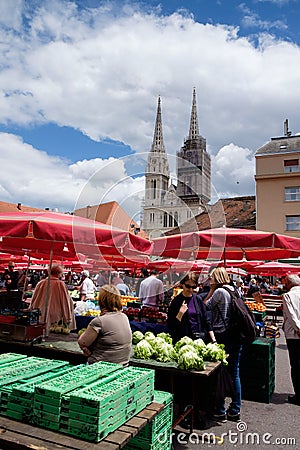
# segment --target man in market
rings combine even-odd
[[[18,290],[19,272],[14,270],[15,266],[14,262],[9,260],[8,264],[8,268],[7,268],[2,276],[2,281],[4,281],[4,285],[7,291]]]
[[[158,277],[158,270],[152,270],[149,277],[146,278],[141,282],[139,292],[139,297],[142,302],[143,307],[150,307],[158,309],[159,305],[163,303],[164,299],[164,288],[163,283]]]
[[[300,277],[295,274],[288,274],[285,279],[285,284],[288,292],[283,295],[283,315],[284,321],[283,328],[285,335],[289,356],[291,371],[291,378],[295,394],[288,396],[288,402],[300,406]]]
[[[94,298],[94,294],[96,290],[96,287],[92,280],[90,279],[88,270],[84,270],[81,274],[82,278],[80,286],[78,286],[78,288],[80,295],[80,300],[82,301],[89,300],[93,300]]]

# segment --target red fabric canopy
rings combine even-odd
[[[0,233],[1,239],[0,246],[0,250],[6,252],[10,251],[14,254],[28,252],[34,256],[50,255],[51,250],[56,257],[60,255],[66,258],[73,257],[78,253],[82,253],[86,255],[97,254],[108,251],[113,252],[118,252],[125,248],[130,251],[149,253],[151,246],[150,241],[120,229],[115,228],[105,224],[76,216],[66,214],[47,212],[28,213],[18,212],[14,213],[4,213],[0,214]]]
[[[293,273],[297,274],[300,273],[300,266],[298,266],[286,263],[274,262],[276,261],[272,262],[265,263],[251,269],[251,273],[253,274],[264,275],[285,275],[289,273]]]
[[[245,257],[248,260],[256,260],[277,259],[293,257],[300,255],[300,239],[275,233],[258,231],[245,229],[238,229],[222,227],[213,229],[170,236],[161,237],[153,240],[153,254],[161,256],[185,259],[231,259],[240,260]]]

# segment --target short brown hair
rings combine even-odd
[[[122,302],[121,295],[118,289],[113,285],[103,285],[100,289],[98,296],[98,304],[100,308],[100,309],[104,309],[111,312],[118,310],[116,311],[122,310]]]
[[[196,285],[198,285],[199,275],[194,272],[190,272],[184,276],[180,282],[181,285],[185,284],[185,283],[190,281]]]

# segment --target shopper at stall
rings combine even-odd
[[[96,290],[96,287],[92,280],[90,279],[88,270],[84,270],[81,274],[82,276],[80,285],[78,287],[81,302],[82,301],[89,300],[93,300],[94,298],[94,294]]]
[[[291,377],[295,395],[291,396],[288,396],[288,402],[300,406],[300,276],[293,274],[286,275],[285,284],[288,292],[283,295],[283,314],[284,322],[283,327],[284,331],[289,355],[291,371]]]
[[[15,265],[13,261],[9,261],[8,263],[8,267],[4,272],[2,276],[2,279],[4,283],[4,285],[7,291],[16,290],[18,289],[19,272],[15,269]]]
[[[143,307],[149,307],[158,309],[159,305],[163,303],[164,299],[164,286],[162,281],[158,277],[158,271],[153,269],[150,273],[150,276],[143,280],[140,285],[139,297],[142,302]]]
[[[218,267],[211,272],[210,291],[204,302],[208,309],[212,311],[212,324],[217,342],[225,345],[225,350],[228,355],[228,367],[232,378],[233,386],[233,393],[230,405],[226,412],[225,402],[225,398],[220,400],[220,402],[215,406],[215,410],[212,418],[223,423],[227,420],[240,421],[241,397],[241,387],[239,369],[240,359],[242,348],[231,331],[231,296],[227,289],[232,290],[236,289],[230,283],[230,277],[224,267]]]
[[[71,330],[76,329],[73,301],[70,296],[65,284],[60,278],[63,273],[63,268],[59,265],[54,264],[50,270],[50,279],[47,278],[40,281],[37,285],[34,291],[29,308],[30,309],[34,309],[39,308],[41,311],[41,322],[45,322],[46,326],[46,336],[48,336],[51,324],[57,324],[62,321]]]
[[[193,339],[202,338],[206,344],[211,341],[215,343],[215,338],[210,321],[208,319],[206,308],[201,298],[194,293],[194,289],[198,286],[198,275],[192,272],[191,272],[182,279],[180,285],[182,288],[182,292],[177,295],[172,301],[168,309],[168,313],[167,324],[169,332],[173,339],[174,344],[184,336],[190,337]]]
[[[141,283],[144,279],[149,277],[149,273],[147,269],[146,268],[142,268],[140,274],[140,275],[137,281],[135,288],[135,293],[136,297],[139,297],[140,285]]]
[[[88,356],[88,363],[91,364],[100,361],[104,361],[123,364],[124,366],[128,365],[130,356],[131,348],[132,334],[127,316],[122,311],[122,304],[120,292],[114,285],[105,285],[99,289],[98,302],[101,312],[100,316],[93,319],[88,326],[86,331],[78,338],[78,343],[86,356]]]

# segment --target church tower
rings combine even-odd
[[[211,159],[206,150],[206,141],[199,133],[196,99],[196,90],[194,87],[189,133],[189,135],[181,149],[177,154],[177,175],[178,181],[176,195],[183,200],[193,213],[193,215],[199,214],[203,206],[210,201],[211,195]]]
[[[158,101],[156,120],[153,141],[150,152],[149,152],[145,176],[145,195],[143,215],[143,229],[150,235],[152,230],[159,230],[162,228],[163,216],[163,212],[161,209],[166,192],[168,189],[170,176],[167,156],[163,140],[161,107],[161,100],[159,96]]]

